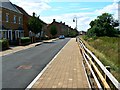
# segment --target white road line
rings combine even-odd
[[[30,90],[31,87],[32,89],[32,87],[35,83],[41,76],[49,66],[55,59],[61,52],[68,44],[69,43],[71,39],[70,39],[64,47],[57,53],[54,57],[46,66],[38,75],[27,87],[25,90]]]

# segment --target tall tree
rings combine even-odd
[[[118,33],[118,29],[114,28],[119,26],[118,20],[115,20],[112,15],[112,14],[107,13],[103,13],[102,15],[97,17],[97,19],[94,19],[96,20],[90,22],[90,25],[91,27],[92,28],[88,29],[87,34],[89,36],[95,36],[93,35],[100,36],[114,36]]]
[[[33,13],[33,15],[30,19],[28,23],[29,30],[36,34],[40,33],[41,36],[42,27],[42,24],[40,18],[39,20],[39,16],[37,17],[36,18],[35,13]]]

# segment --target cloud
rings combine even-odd
[[[117,4],[118,0],[108,0],[112,2],[115,2],[110,5],[108,5],[102,8],[103,9],[98,9],[94,11],[83,12],[73,13],[66,13],[57,15],[47,16],[41,16],[40,18],[47,23],[51,23],[53,19],[55,19],[59,22],[61,21],[66,23],[68,25],[73,27],[74,29],[76,25],[74,21],[73,23],[73,18],[76,17],[78,18],[78,29],[81,30],[87,31],[88,28],[90,28],[89,23],[96,18],[97,18],[98,15],[100,15],[105,12],[109,13],[114,14],[114,16],[117,20],[118,14],[118,10],[117,12],[118,6]],[[25,11],[27,11],[31,16],[33,12],[37,13],[37,15],[41,15],[42,12],[46,10],[51,10],[55,11],[59,10],[63,10],[64,9],[60,7],[52,8],[49,4],[49,2],[54,2],[56,1],[54,0],[9,0],[13,3],[15,3],[19,6],[25,9]],[[84,2],[87,0],[70,0],[72,1],[68,0],[63,0],[59,1],[57,0],[56,2],[62,2],[62,1],[67,2]],[[87,10],[86,11],[90,9],[91,8],[79,8],[81,7],[77,8],[77,9],[85,11],[83,10]],[[80,6],[76,3],[76,5],[72,4],[70,6],[74,8]],[[98,1],[98,0],[94,0],[90,0],[89,2],[94,1],[94,2],[98,2]],[[99,0],[99,1],[102,2],[102,1],[106,2],[108,1],[101,0]],[[88,2],[88,0],[86,1]]]
[[[99,10],[94,11],[98,13],[99,13],[99,14],[107,12],[110,13],[115,13],[118,9],[118,4],[116,3],[111,4],[113,5],[109,5]]]
[[[64,22],[66,22],[66,24],[73,27],[74,29],[76,25],[73,21],[72,21],[74,17],[77,17],[78,19],[78,28],[79,32],[81,30],[87,31],[88,28],[90,28],[89,23],[96,18],[98,17],[96,16],[102,15],[100,14],[107,12],[105,13],[115,14],[112,16],[116,19],[118,19],[118,6],[117,2],[115,2],[110,5],[108,5],[102,8],[103,9],[98,9],[94,11],[90,12],[83,12],[85,13],[81,12],[77,13],[72,13],[62,14],[58,16],[59,15],[54,15],[47,17],[43,17],[45,16],[41,17],[42,20],[48,23],[51,23],[53,19],[55,19],[60,22],[62,20]],[[90,9],[88,8],[80,8],[83,9]]]
[[[36,0],[12,0],[10,1],[25,9],[25,12],[26,10],[28,14],[32,15],[33,11],[34,12],[37,14],[39,14],[43,11],[51,9],[51,5],[50,7],[47,2],[48,1],[50,0],[44,0],[46,1],[40,0],[39,2]]]
[[[51,11],[58,11],[64,9],[64,7],[58,7],[54,8],[51,8]]]
[[[81,8],[78,10],[90,10],[90,8]]]
[[[77,17],[77,21],[78,23],[77,24],[79,32],[81,30],[82,30],[86,31],[89,27],[89,23],[92,19],[93,21],[93,17],[88,16],[93,13],[92,12],[88,12],[86,13],[76,13],[62,14],[58,16],[59,15],[45,16],[40,17],[41,19],[47,23],[50,23],[54,20],[52,19],[56,19],[56,21],[61,22],[61,21],[66,23],[66,25],[68,25],[72,27],[73,28],[77,27],[76,26],[76,24],[77,23],[73,22],[74,17]]]
[[[103,8],[95,11],[96,14],[101,15],[103,13],[109,13],[114,15],[112,16],[116,19],[118,19],[118,2],[117,4],[116,0],[114,2],[114,3]]]

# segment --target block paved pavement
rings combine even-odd
[[[41,89],[50,88],[68,88],[66,89],[70,88],[79,89],[77,88],[88,89],[89,87],[89,86],[85,73],[82,63],[82,61],[83,59],[81,54],[77,43],[75,39],[76,38],[72,38],[67,44],[61,51],[48,67],[43,73],[40,77],[33,85],[31,89],[35,90],[33,89],[37,88]]]

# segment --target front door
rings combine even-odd
[[[15,31],[12,31],[12,38],[14,42],[16,40],[15,35]]]
[[[8,30],[8,38],[11,42],[12,38],[12,30]]]

